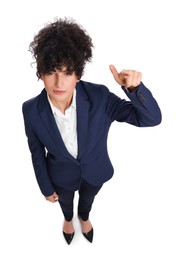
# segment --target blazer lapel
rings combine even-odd
[[[59,152],[69,159],[76,161],[76,159],[68,152],[61,136],[53,115],[47,98],[47,93],[45,89],[41,92],[39,106],[40,116],[51,138],[57,147]]]
[[[78,148],[78,160],[80,159],[83,154],[84,150],[86,147],[87,136],[88,122],[89,103],[88,97],[83,89],[81,81],[77,83],[76,90],[76,97],[77,115],[77,130]]]

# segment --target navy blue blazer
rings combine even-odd
[[[161,114],[159,106],[149,90],[141,83],[137,89],[131,93],[122,88],[131,101],[122,99],[110,92],[108,88],[103,85],[95,84],[87,82],[81,80],[77,83],[76,88],[77,122],[78,148],[78,156],[76,160],[67,150],[62,139],[57,126],[47,98],[47,94],[45,89],[37,96],[23,103],[23,111],[25,127],[25,131],[28,138],[28,142],[32,157],[32,161],[37,181],[41,191],[46,196],[50,196],[55,192],[54,185],[60,186],[70,190],[78,190],[82,177],[91,184],[96,185],[101,185],[112,177],[114,170],[108,155],[107,146],[107,139],[108,133],[111,123],[115,120],[121,122],[125,122],[140,127],[145,127],[158,125],[161,121]]]

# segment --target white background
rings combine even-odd
[[[12,1],[5,0],[0,6],[0,53],[1,91],[0,104],[1,122],[0,131],[1,157],[0,192],[0,237],[1,241],[0,258],[4,260],[15,259],[23,260],[42,259],[99,259],[112,258],[126,260],[164,260],[182,260],[182,182],[181,149],[182,145],[181,136],[182,131],[181,116],[182,51],[181,30],[182,18],[181,14],[180,1],[159,0],[147,1],[138,0],[86,1],[82,0],[52,1],[43,0],[31,1],[21,0]],[[63,217],[58,204],[47,203],[39,190],[34,175],[24,130],[21,108],[23,101],[37,95],[43,87],[42,83],[37,81],[35,74],[35,67],[31,68],[32,57],[28,49],[29,44],[32,40],[34,35],[46,23],[54,20],[54,17],[71,17],[84,26],[92,38],[95,46],[93,61],[86,68],[83,79],[97,83],[105,84],[110,90],[123,98],[127,98],[111,75],[108,67],[112,62],[119,70],[126,69],[135,69],[143,72],[143,82],[150,89],[160,105],[163,116],[163,122],[157,127],[141,129],[125,124],[114,123],[111,128],[108,141],[109,154],[115,169],[115,175],[103,188],[95,200],[91,217],[95,232],[93,244],[88,243],[82,235],[76,215],[74,219],[76,233],[71,245],[66,244],[62,235],[62,229]],[[75,196],[75,205],[78,200]]]

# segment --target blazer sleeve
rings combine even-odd
[[[106,106],[106,111],[111,121],[125,122],[136,126],[141,127],[155,126],[161,123],[161,111],[155,99],[149,89],[145,87],[143,83],[140,84],[135,91],[131,92],[127,91],[123,86],[122,88],[130,100],[131,101],[127,101],[124,99],[122,99],[110,92],[109,92],[107,101]]]
[[[34,170],[39,187],[41,191],[44,196],[49,196],[53,194],[55,190],[49,177],[48,171],[47,168],[46,156],[46,152],[45,148],[32,129],[28,119],[28,115],[26,113],[25,104],[23,104],[23,114],[24,118],[25,132],[28,139],[28,143],[31,154],[33,167],[34,167]]]

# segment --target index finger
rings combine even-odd
[[[110,70],[113,75],[113,76],[118,74],[118,73],[114,65],[110,64],[112,65],[109,65]]]
[[[115,67],[114,65],[109,65],[110,70],[114,78],[118,83],[120,80],[118,72]]]

